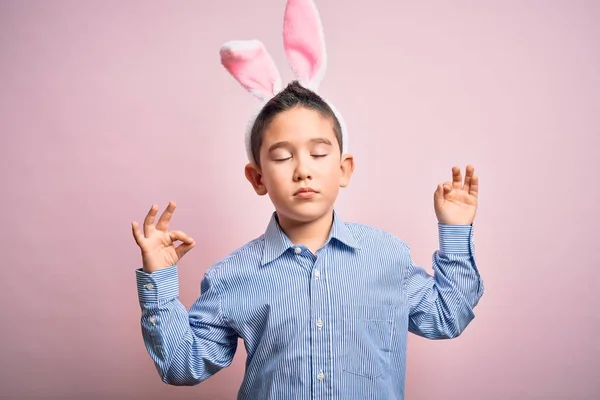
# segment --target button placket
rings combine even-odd
[[[311,289],[311,318],[313,322],[312,329],[313,330],[311,351],[315,355],[312,359],[313,377],[313,387],[317,396],[326,396],[330,389],[327,383],[327,376],[329,365],[330,351],[328,327],[324,325],[327,320],[329,311],[327,289],[323,267],[324,258],[320,252],[311,257],[311,268],[312,272],[309,276]]]

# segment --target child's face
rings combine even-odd
[[[340,187],[345,187],[349,182],[353,169],[353,156],[340,154],[339,145],[330,120],[313,110],[301,107],[296,107],[279,114],[272,120],[264,134],[260,152],[261,168],[249,164],[245,173],[259,195],[268,194],[280,216],[299,222],[310,222],[330,211],[337,197]],[[302,188],[311,188],[316,192],[298,193]]]

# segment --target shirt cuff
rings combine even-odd
[[[173,299],[178,297],[179,293],[179,288],[178,269],[176,264],[172,266],[150,273],[145,272],[140,268],[136,270],[136,276],[138,296],[141,303],[156,303]]]
[[[440,251],[447,254],[466,254],[471,253],[471,249],[473,230],[473,225],[447,225],[438,223],[439,237]]]

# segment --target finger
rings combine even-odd
[[[178,230],[174,231],[171,231],[167,233],[168,237],[170,238],[171,242],[180,241],[187,245],[194,243],[194,241],[190,236],[183,232]]]
[[[474,171],[474,167],[471,165],[467,165],[466,170],[465,178],[465,182],[463,188],[467,193],[469,193],[473,175]]]
[[[461,189],[463,184],[462,179],[462,175],[460,167],[454,166],[452,169],[452,187],[456,189]]]
[[[154,203],[150,209],[144,220],[144,224],[143,228],[144,230],[144,234],[147,238],[150,235],[153,230],[153,226],[154,220],[158,210],[158,205],[157,207]]]
[[[175,203],[172,201],[170,201],[167,207],[160,217],[157,224],[156,225],[156,229],[164,231],[168,230],[168,226],[174,211],[176,207]]]
[[[479,190],[478,178],[475,174],[471,179],[471,183],[469,193],[470,194],[477,198],[478,196],[478,188]]]
[[[195,242],[190,243],[192,244],[187,244],[183,243],[176,247],[176,252],[178,259],[180,259],[195,246]]]
[[[443,194],[446,194],[452,191],[453,189],[453,183],[448,181],[442,184]]]
[[[443,191],[442,196],[445,199],[449,199],[452,195],[453,197],[453,190],[454,190],[453,186],[451,182],[444,182],[442,186]]]
[[[136,221],[132,221],[132,232],[137,245],[141,247],[144,237],[139,227],[139,225]]]
[[[444,191],[443,184],[438,184],[436,189],[434,192],[434,205],[442,206],[444,199]]]

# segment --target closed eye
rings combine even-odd
[[[281,162],[286,161],[291,159],[293,157],[286,157],[288,158],[283,158],[273,159],[274,162]],[[314,154],[316,155],[312,155],[312,157],[317,158],[322,158],[328,156],[328,154]]]

